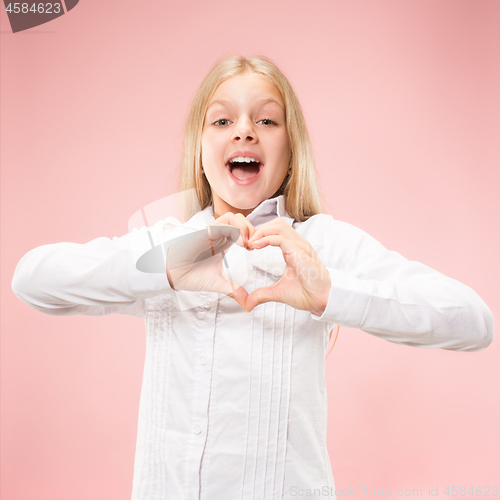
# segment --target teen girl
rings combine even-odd
[[[471,288],[386,248],[363,231],[323,213],[310,143],[301,108],[287,79],[271,61],[261,57],[230,57],[217,64],[204,80],[194,99],[187,122],[180,188],[182,192],[194,189],[201,211],[190,213],[184,224],[171,218],[114,239],[102,237],[84,244],[60,243],[35,248],[23,257],[17,266],[12,285],[16,295],[36,310],[55,315],[122,313],[143,316],[146,322],[147,347],[139,417],[132,499],[137,500],[217,500],[294,498],[299,490],[318,489],[334,498],[334,483],[326,445],[326,400],[324,362],[330,332],[334,325],[358,328],[394,343],[474,352],[489,346],[493,337],[493,317],[487,306]],[[228,227],[237,228],[240,238],[226,253],[231,269],[245,270],[246,282],[228,279],[218,246],[213,256],[194,266],[166,265],[170,275],[138,271],[135,251],[150,235],[157,243],[208,228],[209,235]],[[194,261],[200,250],[183,246],[185,264]],[[188,294],[193,308],[180,307],[177,293]],[[209,245],[212,249],[222,241],[215,236]]]

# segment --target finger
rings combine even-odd
[[[231,212],[227,212],[227,213],[218,218],[212,225],[216,225],[227,224],[237,228],[240,232],[241,236],[235,243],[242,247],[247,246],[248,239],[255,231],[254,226],[241,214],[234,214]]]
[[[212,254],[219,253],[227,249],[235,242],[239,239],[240,235],[240,231],[236,228],[227,224],[222,225],[215,225],[207,226],[208,232],[208,236],[212,244]]]
[[[247,247],[248,243],[248,241],[251,235],[250,228],[250,224],[246,219],[243,214],[239,213],[235,214],[234,213],[234,217],[238,219],[242,222],[242,238],[241,242],[242,244],[241,246]]]
[[[266,235],[275,234],[285,234],[289,237],[294,237],[293,233],[297,234],[295,230],[281,219],[278,218],[264,224],[257,228],[255,232],[250,239],[250,241],[254,241],[259,238]]]
[[[230,212],[224,214],[213,222],[210,226],[226,225],[230,225],[237,228],[241,235],[242,228],[242,224],[240,219],[236,219],[236,221],[233,216],[235,215]]]
[[[268,287],[258,289],[249,294],[246,299],[245,308],[246,312],[250,312],[258,305],[268,302],[280,302],[280,295],[279,291],[278,284]]]
[[[248,239],[255,233],[256,229],[247,219],[243,214],[239,213],[238,212],[237,216],[241,217],[244,222],[245,222],[249,229],[248,234]]]
[[[281,235],[294,243],[294,244],[308,255],[312,255],[314,249],[310,243],[296,232],[294,229],[281,219],[276,219],[259,227],[249,241],[249,246],[254,248],[254,243],[262,239],[267,236],[277,235]]]
[[[243,242],[242,242],[247,249],[248,247],[248,240],[252,237],[256,230],[256,229],[246,218],[243,214],[239,213],[238,213],[234,215],[242,220],[248,229],[245,232],[245,238]]]
[[[279,234],[272,234],[267,236],[264,236],[250,243],[253,248],[262,248],[269,245],[274,246],[280,247],[284,255],[292,256],[302,250],[297,246],[297,244],[284,236]]]

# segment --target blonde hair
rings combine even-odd
[[[186,123],[184,139],[184,149],[179,186],[181,192],[194,188],[202,211],[213,202],[211,188],[206,176],[202,172],[201,141],[206,112],[210,101],[218,86],[230,77],[247,73],[255,73],[264,77],[274,84],[279,91],[285,104],[286,125],[292,152],[290,168],[281,186],[273,197],[283,194],[287,213],[299,222],[303,222],[312,216],[324,212],[316,177],[316,172],[311,145],[300,103],[287,79],[274,63],[264,56],[255,56],[247,58],[239,55],[231,55],[221,60],[215,65],[202,82],[194,98]],[[186,221],[198,210],[195,204],[186,196],[184,209]]]

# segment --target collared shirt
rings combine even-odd
[[[493,337],[493,317],[488,307],[472,289],[426,266],[388,250],[362,230],[324,214],[316,215],[304,222],[296,222],[285,212],[283,195],[263,202],[247,218],[256,228],[279,216],[310,242],[330,274],[332,286],[325,312],[320,316],[276,302],[263,303],[247,314],[231,297],[217,293],[172,291],[165,275],[137,271],[137,258],[150,244],[150,235],[156,244],[205,227],[215,221],[212,206],[198,213],[183,225],[172,217],[118,238],[98,238],[85,244],[59,243],[36,248],[21,258],[11,286],[18,297],[37,310],[55,315],[122,313],[145,318],[147,345],[140,405],[132,500],[218,500],[295,498],[301,489],[334,493],[335,487],[326,445],[326,412],[325,357],[330,331],[335,325],[357,328],[392,342],[419,347],[478,352],[490,344]],[[280,248],[270,246],[250,252],[234,244],[226,253],[229,269],[248,292],[275,284],[286,267]]]

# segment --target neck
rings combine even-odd
[[[214,217],[216,220],[227,213],[232,212],[230,213],[236,214],[240,213],[246,217],[254,210],[252,209],[247,210],[241,209],[235,209],[231,210],[221,211],[222,213],[219,212],[214,209]]]

